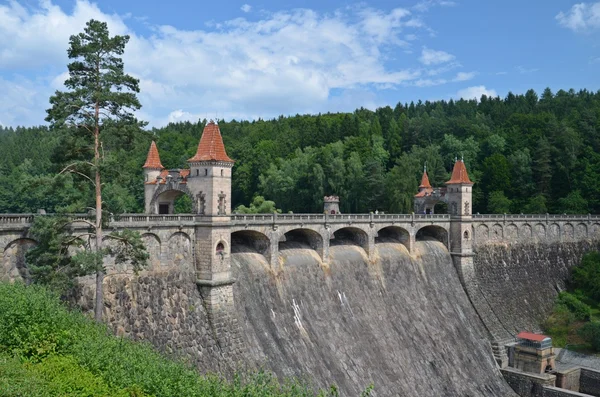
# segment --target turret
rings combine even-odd
[[[472,212],[472,190],[473,182],[470,180],[463,160],[456,160],[454,166],[451,178],[450,180],[446,182],[447,189],[446,194],[449,212],[452,216],[471,216]]]
[[[218,124],[211,120],[204,129],[195,155],[188,160],[190,167],[190,174],[187,180],[189,189],[195,200],[197,213],[201,215],[217,217],[231,214],[231,175],[234,162],[226,153]]]
[[[335,196],[331,195],[333,196],[325,196],[324,199],[324,213],[331,214],[340,214],[339,205],[340,199],[339,201],[339,196]]]
[[[414,203],[414,212],[418,214],[433,214],[435,205],[440,198],[431,196],[434,191],[429,181],[426,166],[424,166],[424,170],[418,192],[415,196]]]
[[[161,172],[164,168],[161,162],[158,150],[155,142],[152,140],[145,164],[143,165],[145,186],[145,213],[151,213],[151,203],[158,177],[160,176]]]

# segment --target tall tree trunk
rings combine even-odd
[[[99,167],[100,163],[99,140],[99,103],[96,101],[95,114],[94,144],[95,184],[96,214],[95,228],[96,236],[96,245],[95,249],[97,254],[103,249],[102,248],[102,207],[101,184],[100,171]],[[103,308],[104,304],[103,293],[103,281],[104,277],[103,266],[103,257],[97,255],[96,257],[98,267],[96,273],[96,293],[94,317],[96,321],[101,322],[103,317]]]

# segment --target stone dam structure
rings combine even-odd
[[[522,330],[538,331],[558,292],[564,289],[570,268],[578,263],[583,253],[600,248],[600,215],[483,215],[471,213],[471,187],[463,161],[457,161],[446,189],[432,189],[425,177],[415,198],[415,214],[339,214],[339,209],[321,214],[232,214],[229,201],[233,161],[227,157],[217,125],[209,122],[188,170],[164,170],[154,142],[145,165],[146,213],[115,216],[109,221],[109,230],[131,229],[140,232],[150,255],[149,267],[139,274],[106,258],[105,319],[118,335],[150,341],[161,350],[184,359],[204,371],[230,371],[238,369],[264,367],[281,376],[299,376],[322,388],[336,383],[342,396],[357,396],[371,383],[377,396],[516,396],[500,371],[508,363],[504,345]],[[0,280],[28,280],[25,252],[36,243],[29,235],[33,214],[0,214]],[[193,214],[172,214],[175,197],[185,194],[193,199]],[[85,311],[93,308],[93,283],[83,280],[80,303]],[[575,395],[548,386],[536,395],[561,396]],[[434,214],[435,200],[447,203],[450,214]]]

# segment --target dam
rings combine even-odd
[[[229,202],[232,160],[220,149],[209,148],[221,139],[216,125],[209,123],[188,170],[163,170],[154,143],[145,165],[146,213],[116,215],[107,222],[110,230],[132,229],[140,232],[150,255],[149,267],[138,275],[107,257],[104,318],[116,334],[150,342],[165,352],[182,358],[204,371],[230,372],[242,368],[266,368],[281,376],[297,376],[323,389],[336,383],[342,396],[355,396],[372,384],[378,396],[516,396],[499,371],[507,364],[504,344],[524,329],[535,331],[548,313],[558,292],[564,289],[570,268],[578,263],[583,254],[600,246],[600,217],[595,215],[487,215],[471,214],[471,185],[463,162],[457,160],[451,179],[443,192],[422,183],[415,203],[423,207],[411,214],[344,214],[327,212],[323,214],[232,214]],[[36,243],[29,234],[33,214],[0,214],[1,280],[28,279],[25,252]],[[192,198],[194,214],[172,214],[174,198],[182,193]],[[84,311],[93,309],[93,290],[84,279],[79,303]],[[438,199],[449,203],[450,214],[434,214],[431,204]]]

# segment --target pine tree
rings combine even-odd
[[[83,32],[70,37],[68,55],[72,62],[68,64],[69,78],[65,81],[66,91],[57,91],[50,99],[51,108],[47,110],[48,115],[46,121],[51,122],[51,128],[64,131],[62,150],[71,161],[62,171],[77,174],[93,184],[95,192],[95,221],[83,220],[76,221],[86,223],[91,229],[95,243],[91,247],[88,257],[79,256],[84,261],[92,263],[96,276],[95,320],[101,321],[103,310],[103,281],[105,274],[103,258],[109,252],[103,248],[103,236],[102,165],[104,158],[103,138],[108,138],[113,134],[118,134],[118,140],[127,145],[143,124],[136,119],[133,112],[141,107],[136,95],[139,91],[139,81],[124,72],[124,66],[121,57],[130,36],[110,36],[106,23],[94,20],[89,20]],[[125,247],[143,248],[139,243],[139,235],[128,233],[123,235],[111,234],[106,237],[116,240]]]

